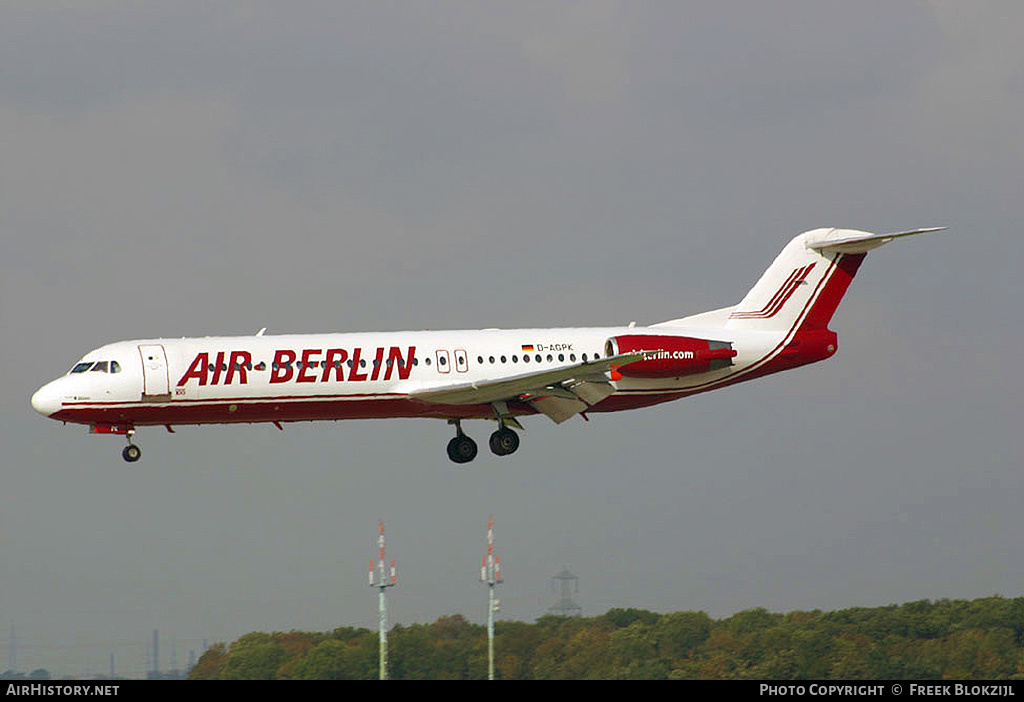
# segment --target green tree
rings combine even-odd
[[[371,642],[370,637],[359,637],[346,640],[330,639],[323,641],[290,666],[290,675],[295,679],[318,680],[369,680],[378,678],[378,651],[375,638]]]
[[[648,625],[654,625],[661,617],[661,615],[647,610],[630,608],[625,609],[613,608],[600,618],[612,624],[616,628],[624,628],[638,621]]]
[[[667,679],[671,667],[669,663],[658,656],[656,640],[652,626],[637,621],[629,626],[612,633],[610,643],[612,663],[611,677],[615,679]]]
[[[502,679],[654,679],[734,678],[785,679],[814,678],[849,679],[1024,678],[1024,598],[989,597],[976,600],[927,600],[875,608],[853,608],[831,612],[807,611],[773,614],[762,608],[747,610],[717,621],[702,612],[676,612],[663,615],[636,609],[616,609],[596,618],[543,617],[535,623],[499,622],[496,629],[497,671]],[[295,633],[247,634],[227,648],[221,643],[206,652],[190,675],[194,678],[372,679],[377,677],[377,635],[365,629],[341,628],[326,634]],[[454,614],[431,623],[395,627],[389,635],[392,677],[400,679],[483,679],[486,671],[486,629]]]
[[[204,652],[195,665],[189,673],[189,679],[198,680],[207,680],[220,679],[222,670],[227,658],[226,645],[223,643],[216,643]]]
[[[709,637],[712,625],[712,619],[703,612],[674,612],[663,616],[659,618],[653,628],[654,637],[660,657],[673,660],[685,657],[693,650],[705,642]]]
[[[271,680],[275,678],[277,670],[286,657],[284,649],[270,634],[257,632],[244,635],[230,646],[221,673],[221,679]]]

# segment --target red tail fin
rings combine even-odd
[[[827,329],[828,324],[857,272],[858,268],[865,257],[867,253],[857,253],[853,254],[839,254],[834,264],[835,269],[809,311],[800,327],[801,331],[809,331]]]

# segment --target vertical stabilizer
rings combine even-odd
[[[793,239],[782,251],[747,294],[729,315],[726,328],[762,331],[784,332],[795,328],[803,321],[834,272],[838,261],[842,254],[819,251],[807,246],[807,234],[801,234]]]
[[[795,237],[782,251],[740,303],[730,312],[726,328],[781,332],[825,330],[868,251],[875,249],[897,238],[944,229],[932,228],[886,234],[876,234],[850,229],[823,228],[809,231]]]

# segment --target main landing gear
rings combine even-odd
[[[490,449],[495,455],[502,456],[509,455],[515,452],[518,448],[520,443],[520,439],[518,434],[502,424],[491,436],[489,440]]]
[[[461,430],[461,420],[455,420],[449,420],[449,424],[455,425],[457,434],[448,443],[447,452],[450,459],[457,464],[462,464],[470,462],[476,457],[478,450],[476,442]],[[489,445],[492,452],[498,456],[505,456],[514,453],[519,447],[520,439],[517,433],[501,423],[498,429],[490,436]]]
[[[474,440],[463,433],[460,420],[449,420],[449,424],[455,424],[457,435],[448,442],[447,451],[450,460],[458,464],[462,464],[472,461],[476,456],[478,452],[478,447]]]

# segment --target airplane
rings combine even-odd
[[[421,417],[445,419],[457,432],[447,445],[448,458],[461,465],[477,456],[477,443],[462,431],[463,419],[490,419],[498,424],[488,443],[498,457],[513,454],[520,445],[521,416],[541,414],[560,424],[573,417],[646,407],[725,387],[830,358],[837,352],[837,334],[827,326],[867,253],[895,239],[946,229],[945,226],[882,234],[833,227],[810,230],[792,239],[738,305],[640,327],[554,328],[306,334],[237,336],[119,341],[86,353],[66,374],[44,385],[30,398],[33,409],[54,420],[88,425],[93,434],[126,436],[123,460],[135,463],[142,451],[132,440],[138,427],[189,425],[270,422],[280,429],[287,422],[365,418]]]

